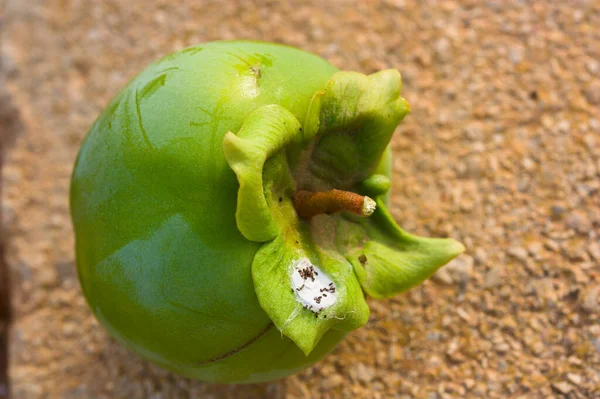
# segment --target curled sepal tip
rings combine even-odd
[[[362,181],[373,173],[379,164],[394,132],[399,123],[410,111],[408,103],[400,95],[402,84],[401,76],[397,70],[389,69],[369,75],[346,71],[337,72],[329,81],[325,89],[316,93],[312,98],[304,124],[305,128],[304,136],[308,138],[319,137],[318,143],[312,149],[310,171],[313,176],[337,188],[347,189]],[[311,182],[301,182],[310,187]]]
[[[288,144],[301,140],[302,129],[295,116],[283,107],[276,105],[267,105],[259,108],[250,114],[245,120],[237,134],[228,131],[223,140],[223,148],[227,162],[236,174],[239,184],[236,215],[236,221],[238,229],[248,240],[262,242],[274,239],[278,232],[276,223],[273,217],[264,194],[263,171],[266,161],[283,150]]]
[[[405,232],[394,222],[383,201],[379,198],[377,210],[370,219],[351,220],[339,218],[338,231],[354,231],[354,235],[363,235],[365,239],[354,241],[350,244],[338,240],[340,250],[352,265],[364,291],[369,295],[375,298],[385,298],[393,296],[420,284],[439,269],[465,250],[464,246],[457,241],[450,238],[428,238],[415,236]]]

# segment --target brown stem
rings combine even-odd
[[[343,211],[347,211],[362,216],[369,216],[375,211],[376,203],[371,198],[351,192],[334,189],[326,192],[314,192],[303,190],[297,191],[292,197],[293,204],[299,216],[306,219],[310,219],[315,216],[321,214],[330,214]]]

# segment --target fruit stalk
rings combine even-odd
[[[376,205],[375,201],[371,198],[347,191],[333,189],[333,190],[322,192],[313,192],[304,190],[300,190],[295,193],[292,198],[293,204],[299,216],[306,219],[310,219],[315,216],[321,214],[329,214],[346,211],[362,216],[369,216],[375,211]]]

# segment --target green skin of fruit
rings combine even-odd
[[[304,368],[320,359],[342,340],[348,330],[329,328],[308,351],[283,334],[258,300],[251,270],[255,255],[264,243],[246,239],[236,224],[236,207],[240,184],[223,151],[223,139],[227,132],[238,132],[250,114],[261,107],[272,104],[280,105],[299,121],[305,121],[312,97],[325,86],[338,69],[316,56],[290,47],[266,43],[238,41],[209,43],[172,54],[149,66],[113,99],[91,128],[80,150],[72,177],[71,210],[76,239],[77,266],[84,295],[96,316],[112,335],[129,348],[155,363],[180,374],[205,381],[232,383],[256,382],[280,378]],[[389,148],[370,172],[390,176]]]

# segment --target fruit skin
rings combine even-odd
[[[223,156],[222,139],[227,131],[237,132],[248,114],[262,105],[279,104],[303,122],[312,95],[323,87],[337,69],[314,55],[282,45],[240,41],[208,43],[170,55],[151,65],[114,98],[92,127],[81,148],[72,177],[71,208],[76,240],[77,267],[85,297],[99,320],[117,339],[149,360],[184,375],[203,380],[223,382],[251,382],[280,378],[313,363],[334,347],[345,335],[331,329],[307,358],[291,340],[282,336],[258,303],[249,267],[260,244],[246,240],[237,229],[235,220],[237,179]]]

